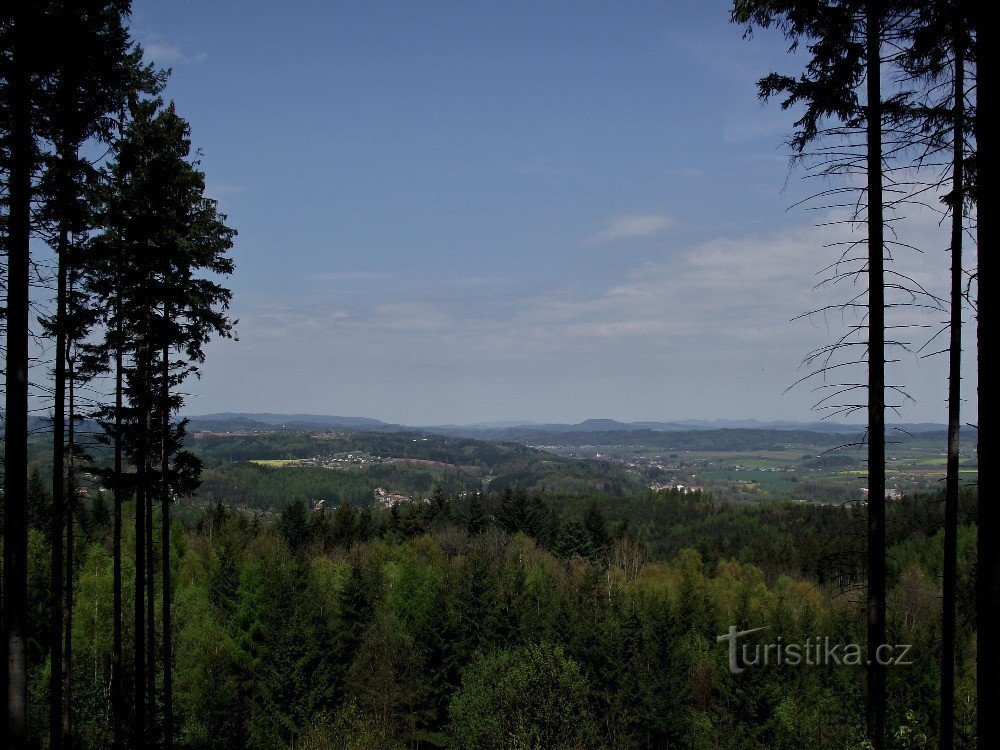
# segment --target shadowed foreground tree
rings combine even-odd
[[[55,68],[50,49],[45,43],[40,3],[15,3],[5,7],[0,18],[0,63],[3,69],[0,104],[2,108],[7,202],[6,229],[6,366],[4,424],[5,469],[4,474],[4,534],[2,683],[4,687],[3,722],[10,749],[19,750],[28,746],[28,634],[27,630],[28,580],[27,477],[30,253],[32,176],[37,165],[38,143],[35,123],[41,72]]]
[[[876,750],[885,747],[886,699],[886,671],[877,654],[886,641],[885,402],[885,256],[883,180],[883,123],[886,111],[899,101],[884,102],[881,86],[883,40],[898,33],[894,26],[902,12],[900,4],[886,0],[736,0],[731,20],[749,27],[777,27],[796,50],[803,43],[811,56],[799,78],[773,73],[759,80],[760,96],[765,99],[782,96],[781,108],[804,107],[804,113],[795,123],[797,130],[791,142],[799,156],[818,138],[864,129],[865,206],[862,217],[867,230],[867,303],[865,311],[867,384],[868,504],[867,554],[868,594],[868,697],[866,709],[869,739]],[[833,131],[827,131],[826,122],[834,122]]]
[[[974,139],[966,104],[968,90],[966,64],[972,45],[972,26],[964,0],[939,0],[917,5],[908,30],[910,43],[900,61],[907,83],[916,83],[922,92],[910,108],[902,113],[901,126],[913,131],[915,141],[922,144],[917,164],[936,166],[937,159],[942,159],[941,177],[929,183],[928,189],[947,191],[942,200],[950,213],[950,254],[951,260],[948,325],[948,425],[942,577],[942,623],[939,746],[942,750],[951,750],[955,743],[955,724],[956,596],[957,590],[960,481],[959,475],[961,406],[962,311],[965,298],[965,276],[963,266],[963,243],[967,208],[971,203],[966,173],[975,159],[968,146]],[[974,91],[975,70],[973,66],[971,86]]]
[[[92,286],[111,290],[115,296],[107,307],[109,337],[102,351],[118,360],[127,351],[131,364],[124,373],[130,420],[124,425],[126,451],[136,469],[136,699],[135,744],[155,738],[155,650],[152,600],[155,566],[152,541],[154,500],[159,499],[161,539],[163,742],[169,748],[173,743],[170,504],[174,496],[188,495],[196,488],[201,464],[182,449],[185,423],[171,421],[184,401],[175,389],[197,371],[204,358],[204,345],[214,336],[231,337],[233,323],[226,313],[232,293],[214,279],[232,273],[233,263],[227,254],[236,233],[227,226],[214,201],[204,196],[204,176],[191,154],[189,127],[171,105],[164,108],[158,98],[136,102],[107,174],[103,211],[108,229],[93,244]]]
[[[978,701],[977,739],[979,750],[987,750],[1000,744],[1000,716],[994,708],[1000,704],[1000,640],[996,635],[1000,630],[1000,552],[994,536],[1000,524],[1000,506],[992,494],[996,487],[995,475],[990,466],[996,451],[992,425],[986,421],[993,412],[989,404],[995,402],[993,389],[987,385],[984,389],[983,366],[988,341],[995,334],[994,309],[988,298],[993,284],[996,240],[995,217],[990,208],[995,196],[988,188],[989,180],[996,172],[996,151],[990,107],[977,107],[974,126],[977,152],[976,186],[977,196],[977,344],[979,368],[978,394],[979,522],[977,581],[977,679]],[[994,101],[995,81],[995,27],[984,3],[973,3],[976,39],[975,54],[977,77],[977,101]]]
[[[69,541],[72,528],[72,509],[66,505],[66,487],[74,482],[66,473],[66,432],[67,422],[66,405],[67,371],[75,344],[85,338],[93,319],[90,301],[79,284],[69,288],[80,275],[80,246],[94,219],[87,198],[88,186],[97,175],[90,159],[80,157],[80,148],[89,141],[108,142],[112,136],[113,121],[107,113],[116,111],[134,83],[140,80],[141,55],[133,47],[124,23],[131,4],[124,0],[103,0],[96,2],[65,0],[49,22],[60,59],[59,71],[46,93],[51,105],[43,108],[39,130],[54,147],[44,160],[39,190],[44,201],[39,215],[45,237],[57,255],[56,296],[53,314],[43,321],[46,333],[55,341],[53,371],[52,567],[51,644],[63,641],[63,598],[67,599],[66,616],[70,613],[72,546],[67,540],[64,563],[63,528]],[[60,649],[52,647],[50,663],[50,742],[60,747],[71,729],[70,696],[69,666],[64,673]],[[68,628],[65,634],[66,649],[71,648],[72,638]]]

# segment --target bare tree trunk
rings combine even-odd
[[[141,420],[136,452],[135,516],[134,520],[135,542],[134,640],[134,718],[133,747],[140,749],[147,748],[146,719],[146,706],[145,603],[145,564],[146,558],[145,541],[146,469],[146,430],[145,409],[140,402],[140,416]],[[148,355],[144,345],[140,350],[140,360],[138,364],[139,378],[145,366],[144,361]],[[142,401],[141,388],[138,400]]]
[[[171,612],[170,541],[169,429],[170,419],[170,353],[167,341],[167,333],[170,315],[170,305],[164,305],[164,342],[162,348],[161,395],[161,531],[162,561],[161,565],[162,597],[163,681],[163,702],[164,708],[163,723],[164,745],[165,750],[171,750],[173,746],[172,663]]]
[[[156,735],[155,676],[156,672],[155,566],[156,560],[155,554],[153,520],[154,492],[152,486],[153,446],[150,436],[152,428],[152,409],[151,398],[147,397],[147,404],[144,414],[144,441],[148,446],[148,456],[147,461],[150,468],[146,475],[147,487],[144,497],[146,568],[146,638],[146,694],[149,741],[154,742]],[[152,389],[152,357],[150,356],[146,377],[142,385],[143,389]]]
[[[122,562],[121,555],[122,509],[123,497],[121,419],[122,405],[123,369],[120,322],[117,333],[115,368],[114,456],[113,479],[114,503],[113,560],[113,638],[111,696],[114,745],[115,750],[123,750],[122,724],[123,715],[121,675],[122,659]]]
[[[152,489],[152,474],[153,446],[151,441],[152,421],[152,393],[153,361],[149,312],[147,310],[143,336],[143,366],[140,372],[139,384],[142,407],[141,412],[142,425],[141,432],[143,471],[142,507],[145,560],[145,582],[146,632],[144,684],[147,742],[152,746],[156,737],[155,726],[156,709],[155,700],[155,677],[156,671],[155,648],[155,561],[153,527],[153,515],[154,493]]]
[[[996,638],[1000,627],[1000,553],[992,536],[1000,524],[1000,511],[995,497],[991,495],[994,484],[989,466],[993,454],[988,439],[992,426],[988,402],[992,402],[993,390],[988,386],[984,388],[983,364],[987,346],[984,342],[995,335],[989,298],[992,282],[994,250],[990,247],[994,235],[993,222],[994,215],[990,209],[980,210],[993,196],[987,188],[987,179],[995,175],[995,153],[987,114],[993,97],[992,67],[987,58],[992,56],[995,32],[991,21],[985,18],[987,5],[976,4],[976,41],[977,105],[975,126],[978,165],[977,254],[977,339],[979,370],[978,389],[978,466],[977,623],[977,745],[980,750],[991,750],[1000,744],[1000,717],[996,709],[1000,702],[1000,641]]]
[[[53,426],[52,533],[51,572],[52,584],[50,675],[50,747],[59,749],[64,746],[63,687],[64,680],[61,644],[63,638],[63,528],[67,521],[65,497],[65,455],[66,425],[65,421],[67,334],[67,279],[70,260],[70,228],[72,207],[71,180],[72,159],[76,156],[74,119],[75,105],[75,56],[71,49],[62,63],[61,100],[62,129],[59,146],[59,227],[57,245],[58,270],[55,321],[55,341]],[[75,2],[67,0],[63,9],[67,44],[73,45],[77,36],[72,32],[75,19]]]
[[[3,578],[6,710],[5,719],[8,749],[21,750],[27,747],[27,553],[28,541],[26,508],[27,480],[29,253],[32,150],[30,87],[27,63],[30,43],[26,26],[31,7],[17,2],[14,6],[13,63],[9,81],[11,101],[11,162],[9,182],[7,317],[6,356],[4,510],[5,525]]]
[[[75,515],[77,499],[75,481],[75,428],[74,419],[75,399],[74,374],[71,360],[67,369],[68,393],[68,432],[67,443],[69,447],[67,473],[67,511],[65,577],[65,600],[64,661],[62,695],[62,725],[63,747],[68,749],[73,747],[72,708],[72,634],[73,626],[74,576]]]
[[[867,652],[868,662],[866,715],[868,736],[874,750],[884,750],[886,711],[886,667],[880,663],[881,647],[886,641],[885,474],[884,328],[885,324],[884,289],[884,258],[882,174],[882,127],[880,41],[882,11],[880,0],[868,0],[866,5],[867,65],[867,174],[868,264],[868,528],[868,599]]]
[[[55,361],[54,367],[53,456],[51,539],[51,634],[49,694],[50,708],[50,747],[63,748],[63,665],[62,648],[64,611],[63,607],[64,587],[64,528],[67,522],[65,495],[66,480],[65,473],[65,394],[66,378],[65,371],[66,349],[66,284],[69,247],[68,228],[63,216],[60,221],[58,248],[58,264]]]
[[[954,746],[954,711],[956,623],[955,619],[959,485],[959,474],[962,320],[962,257],[965,195],[964,190],[964,50],[961,38],[960,15],[956,13],[954,53],[955,57],[954,82],[951,250],[951,262],[948,421],[948,434],[944,531],[942,601],[942,640],[939,750],[951,750]]]

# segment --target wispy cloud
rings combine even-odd
[[[350,269],[340,270],[308,274],[308,280],[315,282],[327,282],[331,283],[344,282],[384,282],[392,277],[384,272]]]
[[[726,347],[748,343],[804,353],[828,337],[827,324],[834,330],[844,324],[841,311],[795,321],[805,313],[836,304],[864,291],[864,277],[846,277],[841,285],[817,285],[825,275],[817,273],[837,260],[847,243],[855,242],[862,236],[831,214],[828,226],[805,226],[764,234],[727,236],[692,245],[671,248],[655,259],[627,268],[596,293],[554,289],[518,299],[505,313],[472,315],[460,301],[445,294],[432,301],[418,301],[401,287],[390,303],[362,302],[348,313],[313,310],[286,318],[293,328],[336,328],[345,335],[395,331],[443,335],[445,340],[471,342],[493,349],[526,348],[550,352],[599,348],[609,341],[660,347],[683,340],[686,345],[716,352],[722,359]],[[910,278],[931,289],[935,286],[934,258],[920,256],[907,259]],[[389,277],[373,271],[345,270],[311,276],[322,281],[381,281]],[[456,285],[485,283],[492,279],[456,279]],[[272,311],[268,316],[274,322],[281,318]],[[934,229],[927,218],[928,235]]]
[[[692,407],[711,415],[796,413],[803,418],[816,397],[808,384],[785,396],[784,389],[799,378],[802,355],[837,338],[859,320],[848,311],[793,320],[804,313],[864,293],[864,278],[837,287],[817,286],[823,268],[836,260],[848,243],[864,237],[829,214],[823,227],[805,226],[761,234],[731,233],[708,241],[671,247],[653,260],[625,268],[596,292],[570,288],[570,282],[542,293],[525,293],[504,308],[472,307],[446,293],[429,300],[414,284],[398,288],[390,299],[372,300],[369,295],[333,304],[270,306],[239,313],[241,343],[217,389],[228,398],[259,399],[260,384],[237,385],[248,368],[255,368],[281,397],[340,399],[369,414],[391,407],[405,411],[418,402],[433,422],[457,404],[474,411],[488,403],[498,414],[558,408],[607,412],[613,408],[680,414]],[[910,276],[932,289],[947,283],[946,235],[938,243],[935,216],[913,217],[923,247],[942,251],[899,255]],[[892,381],[906,384],[921,402],[921,418],[932,416],[938,402],[937,360],[914,364],[912,355],[893,365]],[[919,321],[920,311],[892,307],[892,325]],[[929,311],[924,322],[936,323],[942,316]]]
[[[144,57],[148,60],[167,66],[172,65],[197,64],[205,61],[208,57],[207,52],[187,53],[176,45],[158,41],[148,41],[143,44]]]
[[[406,302],[376,305],[374,321],[379,327],[407,331],[437,331],[448,328],[453,322],[452,316],[433,305],[421,303]]]
[[[584,242],[588,244],[610,242],[627,239],[648,237],[659,233],[676,222],[670,217],[660,213],[636,213],[613,217],[606,222],[603,229],[585,238]]]

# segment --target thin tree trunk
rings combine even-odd
[[[113,537],[114,595],[113,613],[114,621],[111,694],[114,750],[124,750],[124,714],[122,670],[123,658],[123,629],[122,528],[122,513],[126,492],[125,480],[123,474],[123,440],[122,425],[124,390],[124,336],[121,307],[122,291],[121,275],[124,269],[117,268],[113,296],[115,366],[114,446],[113,478],[115,525]],[[119,112],[118,129],[119,140],[123,135],[126,112],[123,107]],[[116,260],[120,264],[125,261],[120,257]]]
[[[121,421],[123,376],[120,322],[119,322],[116,345],[115,366],[114,456],[113,479],[114,503],[113,558],[113,639],[111,697],[114,744],[115,750],[123,750],[122,724],[123,714],[121,677],[122,655],[122,563],[121,555],[122,507],[123,496]]]
[[[74,560],[76,495],[75,476],[75,429],[74,418],[75,400],[74,373],[71,361],[67,369],[68,393],[68,406],[67,443],[69,447],[67,471],[67,511],[65,577],[65,610],[63,687],[62,722],[63,747],[69,749],[73,747],[72,708],[72,660],[73,656],[72,643],[74,588]]]
[[[147,624],[146,665],[146,693],[149,740],[153,742],[156,736],[156,714],[155,691],[156,662],[155,575],[156,559],[155,555],[153,513],[155,493],[152,486],[153,446],[150,437],[152,426],[152,398],[148,398],[144,421],[144,440],[149,444],[148,463],[150,468],[146,476],[149,485],[144,496],[146,564],[146,620]],[[152,357],[150,356],[146,377],[143,382],[142,387],[152,392]]]
[[[63,669],[62,648],[64,611],[63,607],[64,587],[64,528],[67,522],[65,495],[65,419],[66,299],[66,283],[69,247],[68,230],[65,217],[61,217],[58,244],[58,264],[55,361],[54,366],[53,455],[51,539],[51,638],[49,687],[50,691],[50,746],[57,749],[63,747]]]
[[[943,561],[941,682],[939,750],[951,750],[954,746],[954,709],[956,624],[955,619],[959,485],[959,475],[962,319],[962,262],[964,199],[964,53],[961,24],[956,22],[954,52],[955,58],[954,83],[951,250],[951,263],[948,419],[948,432]]]
[[[162,596],[163,686],[163,730],[165,750],[171,750],[173,734],[172,678],[171,598],[170,557],[170,491],[169,480],[170,368],[170,355],[167,337],[170,314],[169,304],[164,306],[164,342],[162,347],[161,394],[161,532],[162,560],[161,564]]]
[[[28,541],[26,507],[27,483],[28,345],[29,295],[29,252],[32,151],[30,84],[26,59],[29,52],[28,32],[25,28],[30,7],[17,2],[14,6],[14,53],[9,82],[12,114],[9,189],[5,425],[4,521],[5,525],[3,577],[6,709],[5,718],[8,749],[22,750],[27,747],[27,552]]]
[[[146,719],[146,700],[145,609],[145,559],[146,561],[144,512],[146,501],[146,445],[144,411],[142,404],[142,390],[140,386],[138,397],[140,404],[140,426],[136,451],[135,514],[134,518],[135,546],[134,637],[134,716],[133,747],[140,749],[147,748]],[[145,348],[140,350],[139,379],[144,368],[143,360],[146,356]]]
[[[61,100],[62,129],[59,146],[58,223],[57,257],[58,261],[55,330],[53,449],[51,570],[52,584],[50,675],[50,748],[60,748],[64,746],[63,687],[64,680],[61,644],[63,638],[63,529],[67,521],[65,497],[65,444],[66,436],[65,411],[67,336],[67,280],[69,264],[72,202],[71,172],[73,159],[76,155],[74,118],[75,106],[75,55],[70,51],[62,63]],[[67,0],[63,9],[66,42],[71,46],[77,37],[71,30],[74,24],[75,4]]]
[[[874,750],[883,750],[885,746],[886,696],[886,667],[880,662],[882,645],[886,640],[885,482],[884,331],[885,322],[882,169],[882,115],[880,77],[881,69],[880,58],[881,0],[868,0],[866,5],[867,65],[867,147],[868,291],[868,546],[868,598],[867,653],[868,661],[866,714],[868,737]]]
[[[152,388],[153,366],[152,348],[150,342],[150,326],[148,312],[144,330],[143,355],[143,368],[140,375],[139,385],[142,405],[142,426],[143,496],[142,513],[144,517],[143,530],[145,541],[144,547],[146,556],[145,571],[146,642],[145,653],[146,661],[144,673],[147,731],[147,741],[151,746],[156,736],[155,729],[156,706],[155,701],[155,676],[156,672],[155,649],[155,565],[153,527],[153,513],[154,493],[152,489],[152,444],[150,439],[152,427]]]
[[[991,750],[1000,745],[1000,717],[996,709],[1000,702],[1000,640],[996,637],[1000,627],[1000,554],[993,536],[1000,524],[1000,509],[992,494],[994,483],[988,466],[993,454],[989,441],[983,437],[991,428],[988,401],[992,401],[993,393],[989,386],[984,388],[983,365],[987,341],[995,333],[988,300],[992,283],[994,249],[990,246],[994,233],[992,212],[987,205],[985,210],[977,210],[977,340],[979,369],[978,390],[978,460],[977,627],[977,741],[979,750]],[[992,56],[995,33],[991,20],[985,18],[988,6],[978,3],[976,10],[977,105],[987,102],[986,107],[977,106],[975,126],[977,148],[979,209],[991,199],[986,180],[995,174],[995,153],[988,121],[994,86],[988,57]]]

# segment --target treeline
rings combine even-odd
[[[747,666],[742,674],[730,673],[728,647],[715,639],[730,628],[768,627],[759,641],[794,643],[824,635],[842,644],[863,643],[863,603],[857,595],[765,573],[753,565],[683,550],[669,561],[655,560],[633,530],[607,522],[593,505],[577,516],[567,507],[555,539],[550,532],[555,509],[536,495],[512,490],[487,509],[477,497],[451,498],[437,491],[429,502],[379,512],[343,506],[321,514],[293,502],[275,523],[219,505],[207,508],[195,526],[174,531],[170,551],[175,607],[177,736],[183,747],[390,750],[415,747],[499,750],[516,746],[576,750],[605,748],[788,749],[862,748],[864,668],[849,665]],[[941,538],[914,532],[888,595],[899,613],[888,622],[892,642],[911,646],[911,664],[890,669],[888,690],[893,747],[917,748],[936,731],[939,631],[937,578]],[[106,747],[112,740],[112,721],[106,686],[112,659],[110,642],[112,565],[107,526],[78,543],[82,562],[75,606],[73,689],[83,709],[77,724],[79,747]],[[958,747],[973,747],[975,716],[971,602],[961,600]],[[46,554],[34,554],[32,574],[44,579]],[[926,498],[912,507],[913,524],[932,502]],[[32,695],[32,711],[44,712],[44,691]],[[37,649],[38,673],[45,671],[43,643]],[[44,532],[35,531],[32,546],[45,545]],[[580,549],[563,546],[569,539],[586,540]],[[126,646],[135,637],[126,626]]]
[[[858,502],[832,503],[785,502],[749,503],[721,501],[712,494],[671,489],[624,495],[601,493],[560,493],[515,486],[483,493],[438,483],[413,496],[415,500],[378,512],[367,484],[357,474],[319,469],[275,469],[248,464],[230,467],[223,475],[206,468],[201,493],[213,504],[284,515],[290,512],[325,529],[334,521],[341,530],[326,544],[361,541],[391,533],[410,537],[429,530],[440,522],[454,523],[474,534],[491,525],[510,533],[523,533],[554,554],[570,548],[589,558],[588,545],[604,546],[594,540],[628,537],[639,541],[654,559],[670,559],[685,549],[694,549],[710,564],[727,559],[761,568],[770,581],[783,574],[832,586],[853,586],[864,580],[866,566],[865,551],[866,507]],[[923,541],[940,537],[944,524],[943,496],[938,492],[904,497],[888,506],[887,539],[891,572],[899,570],[895,558],[897,546],[909,543],[915,553],[924,554]],[[961,495],[959,521],[962,528],[975,528],[978,510],[976,493],[969,491]],[[581,534],[576,521],[588,524],[591,531]],[[347,519],[361,523],[357,536]],[[325,513],[312,514],[319,501]],[[572,546],[571,538],[590,541]],[[940,559],[932,569],[943,570]],[[973,554],[965,546],[962,555]]]
[[[101,635],[109,649],[111,670],[105,683],[111,731],[106,746],[143,747],[154,741],[170,748],[173,740],[170,505],[197,488],[201,462],[184,448],[183,382],[198,371],[210,338],[231,336],[230,293],[218,280],[234,271],[229,253],[235,233],[209,197],[187,123],[163,96],[167,75],[147,62],[128,30],[128,0],[47,0],[8,4],[0,17],[0,167],[2,171],[6,356],[4,427],[3,721],[9,747],[21,750],[46,737],[49,747],[70,748],[78,744],[77,719],[91,709],[74,691],[78,651],[75,595],[81,590],[80,542],[107,521],[112,575],[104,596],[113,613]],[[37,513],[38,478],[29,483],[29,407],[49,415],[50,495],[45,508],[45,581],[27,575],[38,548],[30,546],[31,513]],[[99,484],[112,490],[104,520],[97,524],[103,494],[88,509],[83,501]],[[48,715],[28,720],[28,696],[44,695]],[[122,547],[126,503],[133,527],[128,561]],[[131,644],[124,644],[125,596],[131,597]],[[44,619],[29,622],[30,603],[38,604],[44,591]],[[100,440],[101,463],[91,465],[93,440]],[[42,355],[40,362],[29,359],[29,340]],[[37,661],[37,645],[45,644],[44,669]],[[126,693],[132,727],[126,736]]]
[[[581,515],[596,502],[611,526],[627,523],[631,534],[644,541],[655,558],[667,560],[686,548],[695,549],[710,564],[727,558],[763,569],[769,579],[785,574],[829,585],[863,582],[866,566],[865,554],[866,508],[861,503],[819,504],[796,502],[758,503],[721,502],[711,495],[667,490],[626,497],[547,496],[546,501],[558,515]],[[890,549],[890,566],[896,569],[895,546],[910,542],[917,544],[940,535],[945,524],[942,493],[907,496],[890,504],[887,510],[887,543]],[[977,520],[977,497],[973,491],[961,495],[959,525],[974,528]],[[973,550],[963,549],[963,553],[975,557]]]
[[[373,487],[369,478],[354,471],[338,471],[317,467],[293,467],[275,468],[251,463],[227,464],[203,468],[202,482],[196,497],[198,504],[221,502],[232,507],[241,507],[254,510],[278,512],[291,500],[299,500],[313,504],[321,500],[331,507],[345,499],[357,507],[373,504]],[[423,490],[430,491],[433,481],[428,474]]]
[[[564,495],[509,489],[497,494],[466,493],[451,497],[438,485],[424,502],[399,503],[388,508],[358,507],[345,500],[316,512],[306,502],[290,501],[278,518],[278,529],[292,547],[318,543],[321,549],[379,538],[412,538],[450,524],[474,535],[491,528],[530,537],[537,546],[565,559],[576,554],[591,560],[602,559],[619,540],[627,539],[645,559],[671,560],[686,549],[695,550],[708,565],[730,560],[760,568],[769,582],[786,575],[840,591],[863,585],[866,567],[865,550],[866,512],[858,503],[843,506],[796,503],[766,503],[754,505],[717,501],[710,495],[667,490],[628,497]],[[896,581],[909,562],[919,559],[927,573],[942,573],[943,497],[939,493],[903,497],[889,506],[887,539],[891,580]],[[962,494],[959,519],[963,537],[961,556],[965,585],[971,585],[975,550],[967,542],[975,538],[977,499],[974,493]],[[216,505],[215,516],[227,512]]]

